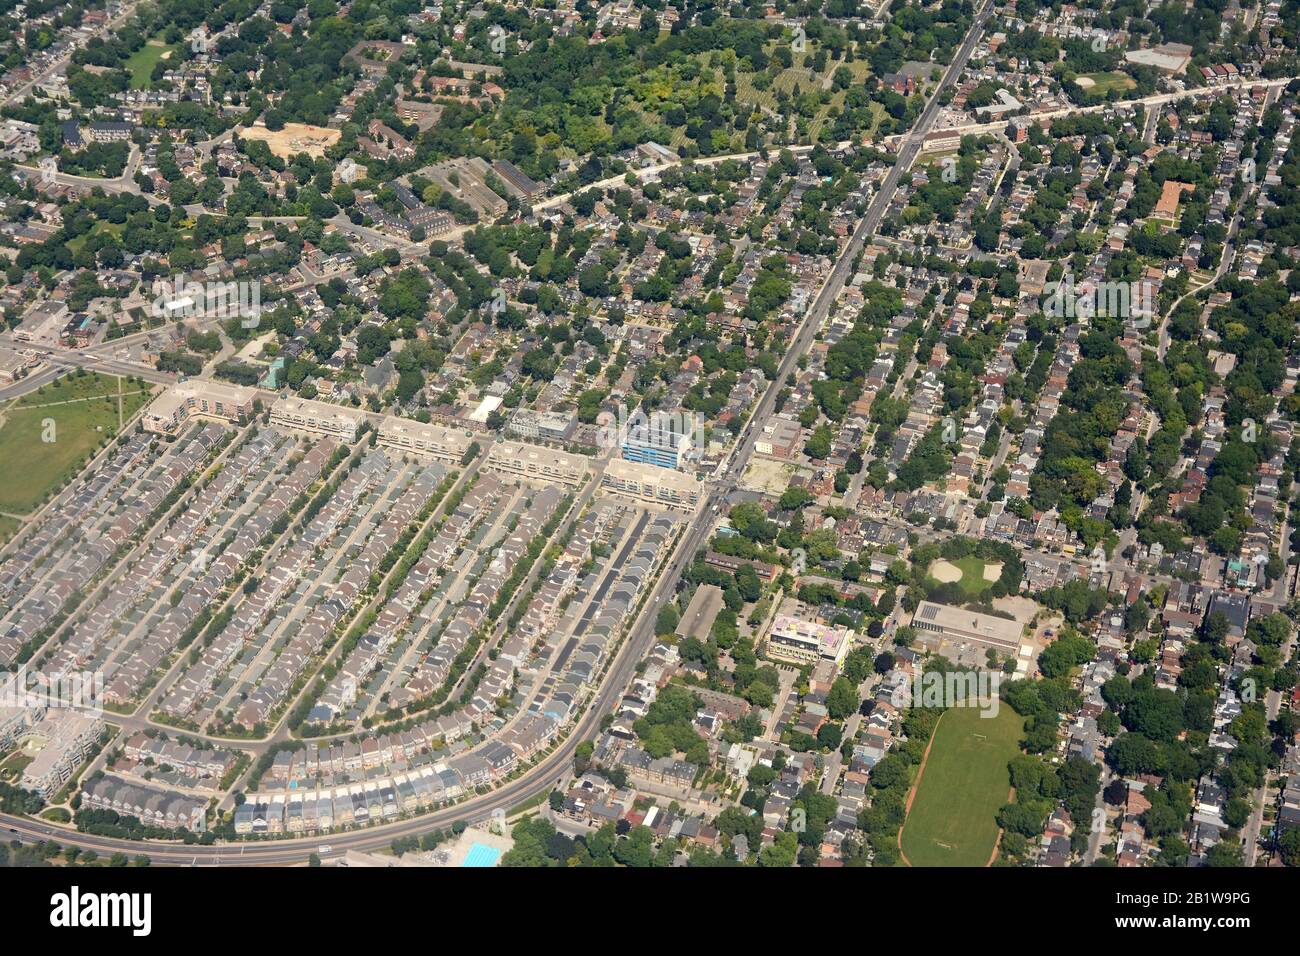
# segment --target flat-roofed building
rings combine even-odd
[[[497,160],[492,163],[494,172],[504,180],[508,187],[512,187],[525,197],[530,199],[542,192],[542,187],[521,171],[518,167],[506,160]]]
[[[145,410],[142,423],[146,430],[172,435],[191,418],[206,418],[235,423],[252,414],[256,393],[254,388],[202,379],[192,379],[173,386],[156,398]]]
[[[487,465],[494,470],[535,480],[553,482],[574,486],[581,485],[587,478],[590,468],[590,461],[584,456],[520,442],[504,441],[493,444],[488,456]]]
[[[765,425],[755,441],[754,449],[757,454],[782,458],[793,458],[802,446],[802,430],[797,422],[788,418],[778,418]]]
[[[678,423],[669,418],[655,418],[651,419],[628,429],[622,443],[622,455],[625,460],[654,465],[658,467],[675,469],[680,468],[692,449],[691,435],[674,428]]]
[[[21,788],[41,793],[47,800],[60,790],[90,753],[104,729],[104,723],[101,719],[67,709],[53,709],[24,736],[39,741],[40,749],[24,770],[21,782]]]
[[[707,641],[714,621],[724,606],[724,598],[722,590],[715,585],[702,584],[696,590],[676,629],[675,633],[680,637]]]
[[[557,441],[567,441],[572,435],[578,422],[574,413],[540,412],[528,409],[520,409],[514,413],[507,426],[507,430],[520,437],[527,439],[541,439]]]
[[[6,706],[0,705],[0,751],[7,751],[15,744],[21,733],[25,731],[29,725],[44,714],[35,708],[20,706]]]
[[[703,486],[699,480],[681,472],[648,464],[613,458],[608,464],[602,478],[602,488],[612,493],[663,506],[693,509],[697,508],[701,499]]]
[[[38,363],[33,353],[20,352],[12,349],[0,348],[0,382],[15,382],[26,376],[31,367]]]
[[[767,655],[772,658],[800,665],[831,661],[838,667],[843,662],[851,647],[853,633],[846,628],[806,621],[787,615],[780,615],[775,620],[767,641]]]
[[[318,434],[335,436],[346,442],[354,442],[366,417],[365,413],[357,409],[296,397],[282,397],[274,402],[271,409],[271,423],[281,427]]]
[[[975,643],[1011,654],[1018,652],[1023,628],[1019,622],[946,605],[923,601],[918,604],[911,625],[923,632],[939,635],[951,641]]]
[[[1157,46],[1144,49],[1126,51],[1123,56],[1127,62],[1150,67],[1171,74],[1179,74],[1184,73],[1191,61],[1193,50],[1190,45],[1179,43],[1163,43]]]
[[[459,463],[473,442],[473,435],[464,430],[387,415],[380,425],[378,443],[382,446],[401,451],[412,452]]]

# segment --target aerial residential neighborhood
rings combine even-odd
[[[1300,6],[1288,0],[876,0],[797,3],[386,0],[32,0],[0,6],[0,818],[0,865],[40,868],[535,868],[989,869],[991,881],[1040,871],[1114,870],[1109,916],[1127,913],[1123,870],[1157,870],[1189,879],[1300,867],[1300,527],[1289,520],[1300,498]]]

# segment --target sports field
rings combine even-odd
[[[130,85],[132,89],[146,89],[152,85],[152,71],[158,62],[173,55],[175,47],[157,39],[151,39],[126,60],[125,67],[131,74]]]
[[[1110,90],[1115,89],[1122,91],[1135,88],[1137,83],[1126,74],[1118,71],[1113,71],[1080,75],[1075,81],[1076,85],[1090,93],[1104,97]]]
[[[912,866],[987,866],[998,837],[997,812],[1007,801],[1011,789],[1007,764],[1019,751],[1019,742],[1023,729],[1023,719],[1003,703],[995,717],[981,717],[982,710],[972,707],[951,708],[940,718],[918,781],[900,838],[903,855]]]
[[[973,597],[980,594],[999,578],[1002,568],[1001,562],[987,562],[973,555],[969,555],[952,561],[941,559],[934,562],[928,570],[929,577],[936,582],[945,583],[959,582],[962,590]]]
[[[80,376],[70,375],[25,396],[14,403],[0,406],[0,512],[26,514],[41,504],[47,494],[82,467],[89,455],[118,431],[119,423],[128,420],[149,397],[143,387],[112,376],[93,373]]]

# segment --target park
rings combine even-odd
[[[1009,761],[1019,753],[1019,743],[1023,730],[1023,719],[1009,706],[1000,706],[993,717],[990,711],[973,706],[948,708],[938,722],[909,799],[909,809],[899,840],[904,862],[913,866],[985,866],[991,862],[999,835],[996,813],[1010,799]]]

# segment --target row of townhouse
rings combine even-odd
[[[49,510],[46,517],[22,543],[18,551],[0,567],[0,602],[13,605],[22,585],[30,579],[57,548],[67,548],[75,541],[85,541],[91,534],[93,523],[105,521],[112,505],[138,479],[143,478],[151,459],[148,454],[149,438],[134,432],[119,444],[110,454],[100,460],[75,488],[65,506]]]
[[[125,618],[165,581],[184,553],[190,550],[212,518],[236,493],[257,469],[270,470],[275,451],[288,439],[263,434],[239,447],[220,472],[151,543],[147,551],[132,563],[127,572],[93,609],[52,656],[47,668],[52,674],[82,665],[91,660],[111,637],[119,621]],[[196,555],[184,572],[195,576],[200,570],[201,559]]]
[[[363,826],[372,821],[388,820],[434,807],[456,799],[465,792],[466,784],[455,770],[446,766],[427,766],[411,772],[380,776],[358,783],[277,793],[252,793],[234,813],[234,830],[239,835],[314,833]]]
[[[371,629],[358,643],[308,714],[309,722],[328,723],[355,704],[364,678],[377,667],[389,649],[408,628],[413,629],[411,645],[422,648],[429,639],[427,626],[439,599],[429,593],[438,577],[449,569],[471,534],[502,500],[505,490],[501,482],[491,475],[482,474],[469,485],[457,507],[440,521],[439,529],[397,589],[385,603]]]
[[[173,741],[166,737],[139,732],[127,739],[123,745],[123,756],[139,763],[169,766],[192,778],[220,778],[237,763],[238,757],[234,751],[215,748],[197,748]]]
[[[196,431],[187,439],[156,457],[145,450],[139,437],[122,444],[87,486],[77,493],[70,509],[54,508],[47,511],[48,517],[20,550],[5,561],[0,579],[6,583],[8,609],[0,620],[0,663],[14,664],[21,650],[43,631],[70,599],[94,579],[173,491],[211,455],[225,433],[221,428],[210,424]],[[49,555],[60,548],[65,556],[53,574]],[[78,505],[86,511],[73,511]]]
[[[194,832],[202,832],[206,827],[206,800],[182,795],[127,781],[113,775],[102,775],[89,780],[81,789],[81,806],[86,809],[112,811],[124,817],[134,817],[147,826],[171,830],[184,829]]]
[[[309,746],[297,751],[283,750],[276,753],[266,776],[272,787],[300,787],[319,780],[355,778],[378,769],[393,771],[431,763],[430,755],[450,743],[468,736],[473,731],[473,723],[461,713],[453,713],[426,721],[406,731],[370,736],[323,746]]]
[[[1294,738],[1290,740],[1278,771],[1279,777],[1286,781],[1280,795],[1277,816],[1277,824],[1281,831],[1300,827],[1300,739]],[[1292,693],[1292,707],[1300,706],[1300,694]]]
[[[472,520],[461,513],[461,508],[469,501],[471,516],[483,514],[484,501],[496,501],[493,489],[499,490],[497,483],[489,479],[486,488],[470,487],[453,513],[442,520],[438,534],[428,538],[428,544],[397,587],[385,601],[371,626],[348,655],[308,715],[308,721],[320,723],[331,721],[355,704],[364,681],[384,661],[390,650],[410,626],[413,616],[429,594],[455,548],[447,548],[452,543],[459,544],[462,534],[467,534]]]
[[[231,543],[207,563],[204,573],[189,584],[180,598],[152,631],[148,642],[142,643],[114,673],[105,693],[107,701],[124,704],[137,694],[160,663],[174,651],[191,625],[215,604],[240,568],[272,535],[277,522],[289,513],[291,506],[324,472],[337,445],[329,439],[316,443],[274,486],[264,501],[247,515]]]
[[[493,720],[497,699],[508,689],[522,654],[512,643],[527,640],[517,635],[508,640],[465,708],[424,723],[406,732],[372,736],[337,744],[329,748],[277,753],[268,773],[277,786],[303,786],[301,782],[371,772],[413,772],[410,768],[421,764],[420,774],[452,772],[465,790],[485,786],[513,771],[520,762],[541,752],[574,716],[584,687],[596,676],[616,627],[626,622],[627,614],[645,583],[644,573],[624,560],[638,544],[640,553],[662,557],[671,542],[678,521],[663,515],[652,521],[643,514],[623,555],[614,558],[608,571],[609,598],[615,606],[604,610],[607,615],[588,618],[591,633],[581,647],[572,647],[556,671],[544,676],[543,689],[525,710],[471,750],[442,763],[432,764],[435,752]],[[558,504],[557,498],[534,518],[540,523]],[[595,591],[599,577],[593,572],[583,580]],[[564,634],[564,639],[577,645],[577,637]]]
[[[539,588],[537,593],[529,604],[518,626],[518,632],[528,638],[540,636],[553,622],[561,607],[573,593],[582,568],[591,558],[594,547],[605,540],[605,534],[616,517],[616,508],[605,506],[589,511],[572,536],[563,553],[556,561],[551,573]]]
[[[236,609],[227,626],[208,643],[196,664],[188,668],[173,685],[159,708],[165,713],[177,717],[188,717],[207,697],[211,689],[234,662],[256,633],[264,625],[281,601],[296,585],[308,560],[358,508],[363,497],[390,473],[383,453],[361,458],[297,538],[293,547],[279,557],[258,582],[255,590]]]
[[[267,719],[275,708],[284,700],[312,657],[317,653],[367,589],[372,575],[378,572],[382,561],[397,544],[406,528],[418,517],[433,498],[446,473],[441,466],[431,465],[419,470],[415,477],[383,514],[382,520],[368,535],[359,553],[352,558],[328,598],[315,606],[298,631],[236,712],[235,722],[250,730]]]
[[[511,532],[498,547],[490,563],[475,583],[470,593],[459,606],[453,619],[443,630],[436,645],[416,668],[403,687],[394,689],[390,695],[390,706],[401,707],[425,697],[441,687],[451,674],[455,659],[470,642],[478,628],[485,624],[492,604],[519,562],[524,559],[529,544],[552,517],[562,501],[563,493],[556,487],[545,487],[532,492],[531,500]]]

